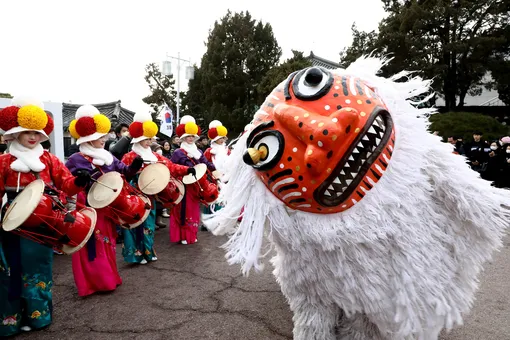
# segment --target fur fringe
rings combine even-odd
[[[306,291],[308,301],[315,306],[333,304],[339,306],[348,318],[363,312],[387,339],[403,339],[409,336],[428,339],[427,332],[462,324],[462,315],[471,308],[478,283],[477,277],[483,265],[502,244],[502,240],[510,215],[503,205],[510,205],[509,191],[494,188],[468,167],[463,157],[453,154],[453,146],[441,142],[440,138],[427,132],[428,116],[436,112],[432,108],[416,109],[406,99],[430,92],[430,82],[403,72],[389,79],[378,77],[377,72],[387,61],[374,58],[361,58],[345,70],[335,70],[337,74],[357,76],[366,81],[386,103],[396,126],[396,144],[392,158],[384,176],[359,203],[343,213],[322,215],[290,210],[272,194],[258,178],[256,172],[241,160],[246,147],[246,136],[241,137],[227,163],[229,181],[222,191],[220,199],[225,206],[205,223],[215,235],[231,234],[225,246],[229,264],[240,263],[245,276],[252,267],[259,271],[265,225],[270,232],[269,237],[279,253],[273,260],[275,274],[293,308]],[[244,206],[243,221],[238,225],[237,220]],[[395,82],[403,77],[408,79],[404,82]]]

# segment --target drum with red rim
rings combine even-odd
[[[71,254],[82,248],[86,243],[93,233],[96,222],[96,211],[92,208],[87,208],[70,212],[66,210],[62,202],[57,198],[44,193],[46,185],[42,180],[39,179],[32,182],[24,188],[12,202],[6,211],[2,220],[2,226],[5,231],[12,232],[31,240],[42,244],[62,250],[65,254]]]
[[[155,197],[153,198],[161,203],[164,208],[170,208],[179,203],[184,195],[184,191],[185,189],[181,182],[171,176],[169,169],[164,163],[154,163],[145,167],[140,174],[138,180],[138,186],[144,194]]]
[[[199,194],[199,199],[203,204],[208,205],[215,202],[218,198],[219,194],[217,182],[213,178],[212,174],[208,173],[207,166],[201,163],[194,166],[196,173],[195,177],[191,174],[184,176],[182,182],[187,185],[193,185],[197,187],[197,191]]]
[[[139,192],[126,181],[120,173],[113,171],[104,174],[96,180],[89,190],[87,197],[88,205],[97,209],[104,209],[111,218],[117,221],[123,228],[130,229],[137,227],[145,221],[149,215],[152,208],[150,199]]]

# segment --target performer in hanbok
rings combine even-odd
[[[42,148],[41,142],[46,141],[54,126],[52,118],[43,110],[43,102],[28,98],[14,98],[11,105],[0,111],[0,128],[4,131],[4,138],[9,144],[9,152],[0,156],[0,197],[7,193],[8,203],[12,202],[17,195],[30,183],[38,178],[69,196],[73,196],[83,189],[89,182],[88,174],[84,172],[77,173],[75,178],[57,157]],[[49,247],[0,229],[0,337],[10,336],[25,331],[44,328],[52,323],[52,282],[53,248]]]
[[[181,177],[190,174],[195,174],[195,169],[191,167],[178,165],[173,163],[166,158],[155,152],[150,147],[152,143],[151,139],[157,135],[158,131],[157,125],[153,122],[150,114],[135,113],[133,122],[128,129],[131,136],[132,151],[126,154],[121,160],[126,164],[130,164],[138,157],[142,157],[144,166],[153,163],[160,162],[165,164],[169,169],[172,176],[177,177]],[[154,235],[156,227],[156,203],[153,199],[152,205],[152,209],[147,219],[139,226],[133,229],[124,231],[123,257],[126,262],[131,263],[147,264],[147,262],[158,260],[154,247]]]
[[[216,178],[220,189],[223,183],[221,177],[226,171],[226,163],[230,154],[230,151],[227,145],[227,137],[228,131],[219,120],[213,120],[209,125],[209,129],[207,133],[208,137],[210,140],[210,146],[204,153],[204,155],[209,162],[213,163],[217,171],[218,178]],[[221,210],[222,204],[214,204],[207,205],[202,205],[202,211],[203,215],[209,215],[215,211]],[[202,230],[207,230],[204,226]]]
[[[192,244],[197,242],[197,235],[200,222],[200,194],[196,185],[186,185],[186,189],[185,196],[181,202],[173,208],[170,219],[170,242],[179,242],[182,244]],[[176,132],[181,141],[180,148],[174,151],[171,159],[174,163],[192,167],[200,163],[205,163],[210,171],[215,171],[214,165],[205,158],[201,150],[198,149],[195,142],[199,139],[200,130],[193,117],[187,115],[182,117],[180,123],[176,128]]]
[[[218,120],[214,120],[209,124],[208,137],[211,141],[210,147],[204,152],[204,155],[209,162],[213,163],[215,167],[219,172],[224,173],[225,171],[225,164],[230,153],[230,151],[227,145],[227,137],[228,131],[224,125]]]
[[[122,163],[104,148],[111,125],[110,120],[104,115],[99,112],[97,108],[91,105],[84,105],[77,110],[75,118],[71,123],[69,129],[72,136],[77,139],[77,144],[80,152],[72,155],[65,164],[73,174],[78,172],[85,171],[91,173],[93,178],[98,179],[102,174],[114,171],[123,174],[128,180],[135,175],[142,165],[143,160],[139,157],[129,167]],[[117,237],[116,222],[110,218],[105,209],[97,209],[97,220],[93,237],[87,242],[87,246],[72,255],[72,265],[74,277],[79,296],[87,296],[100,291],[113,291],[123,282],[118,272],[116,261],[116,241]],[[76,201],[80,204],[86,205],[86,193],[80,193]]]

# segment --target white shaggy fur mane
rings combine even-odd
[[[334,214],[315,214],[292,210],[276,198],[259,179],[256,172],[242,161],[247,135],[241,137],[227,163],[229,183],[223,188],[220,198],[226,206],[205,223],[214,234],[231,234],[225,246],[229,263],[241,263],[244,275],[252,268],[261,269],[260,260],[265,229],[278,254],[272,261],[277,278],[294,314],[294,339],[436,339],[442,328],[449,329],[462,322],[462,314],[470,309],[478,283],[477,277],[483,265],[502,244],[501,240],[510,216],[500,205],[510,203],[508,191],[494,188],[468,167],[463,157],[452,153],[452,146],[441,142],[440,138],[427,132],[428,117],[435,109],[416,109],[407,99],[430,91],[430,82],[403,72],[387,80],[376,75],[386,61],[374,58],[361,58],[347,68],[335,70],[336,74],[359,77],[367,83],[386,104],[395,125],[397,143],[385,174],[360,202],[345,212]],[[237,227],[237,217],[244,206],[243,221]],[[343,321],[338,325],[338,316],[343,313]],[[395,81],[407,77],[405,83]]]

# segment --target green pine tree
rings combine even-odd
[[[353,45],[346,49],[341,61],[344,66],[361,55],[371,53],[374,49],[379,54],[383,54],[393,58],[384,69],[383,75],[393,74],[405,69],[420,72],[423,77],[434,80],[434,89],[444,97],[447,110],[463,107],[465,96],[480,94],[483,86],[490,86],[490,80],[485,77],[489,70],[489,66],[498,53],[508,53],[510,42],[510,2],[505,0],[489,0],[485,1],[473,0],[405,0],[382,0],[388,16],[380,22],[378,34],[353,31]]]
[[[210,120],[218,119],[223,122],[233,134],[240,132],[251,119],[258,106],[263,102],[265,94],[259,93],[259,86],[266,73],[277,64],[281,54],[281,50],[275,38],[270,24],[254,20],[249,12],[233,13],[229,11],[225,16],[215,23],[210,33],[206,44],[207,50],[202,58],[200,68],[195,68],[195,78],[189,82],[189,89],[183,100],[183,112],[194,116],[206,130]]]

